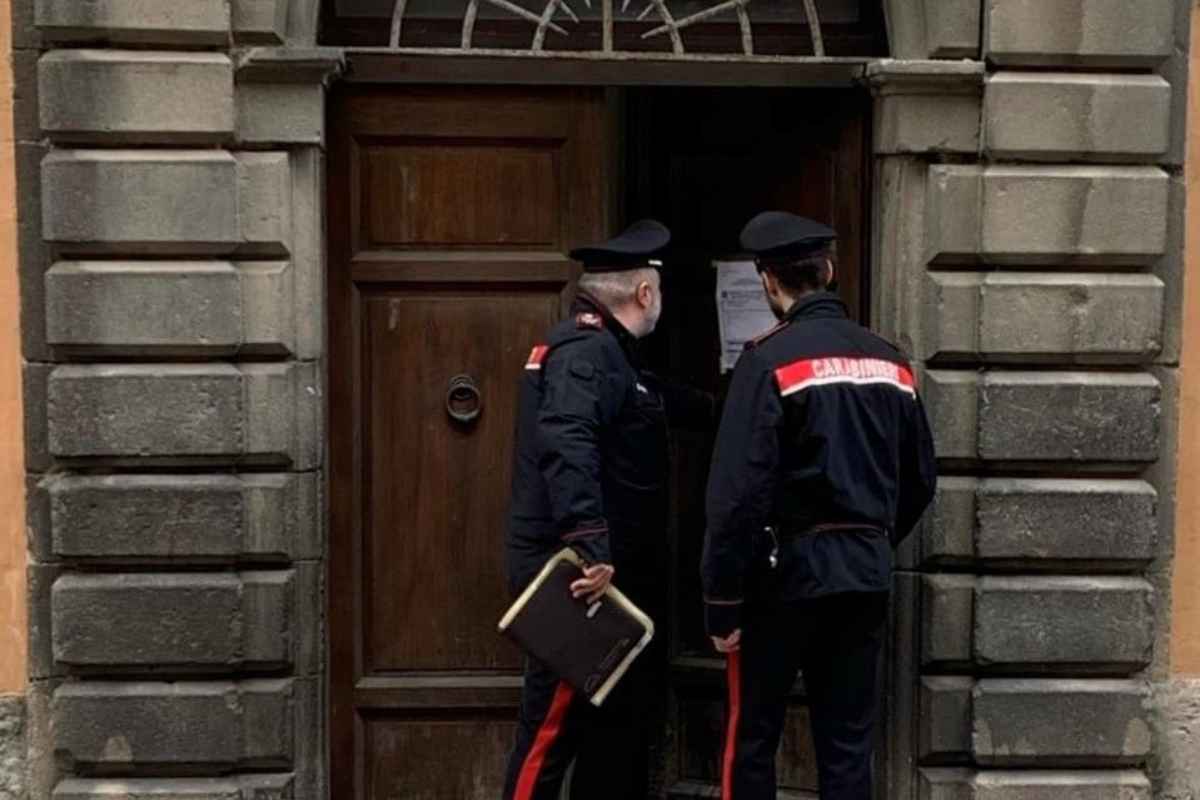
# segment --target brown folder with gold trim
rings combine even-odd
[[[592,604],[571,597],[570,584],[582,576],[582,561],[572,549],[564,549],[554,556],[512,605],[499,623],[500,632],[512,639],[527,652],[553,669],[564,681],[588,697],[592,705],[600,706],[639,654],[653,638],[654,626],[650,618],[611,585],[600,600]]]

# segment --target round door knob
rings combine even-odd
[[[463,374],[453,377],[450,381],[446,396],[446,410],[451,419],[460,424],[470,424],[476,421],[482,410],[482,396],[475,381],[470,375]]]

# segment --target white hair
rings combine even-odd
[[[620,308],[634,300],[638,287],[644,282],[652,284],[656,269],[649,267],[631,270],[600,273],[586,273],[581,276],[578,283],[579,290],[588,293],[610,309]]]

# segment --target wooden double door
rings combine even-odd
[[[520,688],[520,653],[497,634],[495,624],[508,602],[503,574],[503,546],[517,387],[527,353],[567,310],[578,271],[565,254],[573,245],[607,236],[631,219],[654,215],[675,230],[675,242],[665,276],[666,308],[659,330],[644,343],[655,368],[721,394],[712,257],[730,254],[745,218],[766,207],[786,208],[834,223],[841,230],[842,292],[857,311],[864,295],[865,100],[855,94],[764,90],[549,88],[391,87],[343,90],[333,98],[328,162],[330,525],[329,529],[330,777],[334,800],[467,800],[499,798]],[[723,675],[703,636],[697,570],[703,527],[703,486],[712,430],[673,433],[672,528],[663,532],[668,608],[658,623],[667,653],[655,751],[655,797],[705,797],[717,781],[722,724]],[[802,684],[798,683],[780,758],[780,786],[800,797],[816,788]]]

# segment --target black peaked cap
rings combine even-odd
[[[835,229],[814,220],[783,211],[767,211],[757,215],[746,224],[740,235],[741,246],[761,260],[781,260],[805,258],[828,248],[837,236]]]
[[[585,272],[594,273],[623,271],[653,266],[661,266],[651,258],[667,245],[671,238],[670,231],[661,223],[652,219],[643,219],[631,225],[618,235],[606,241],[577,248],[569,252],[571,258],[582,263]]]

